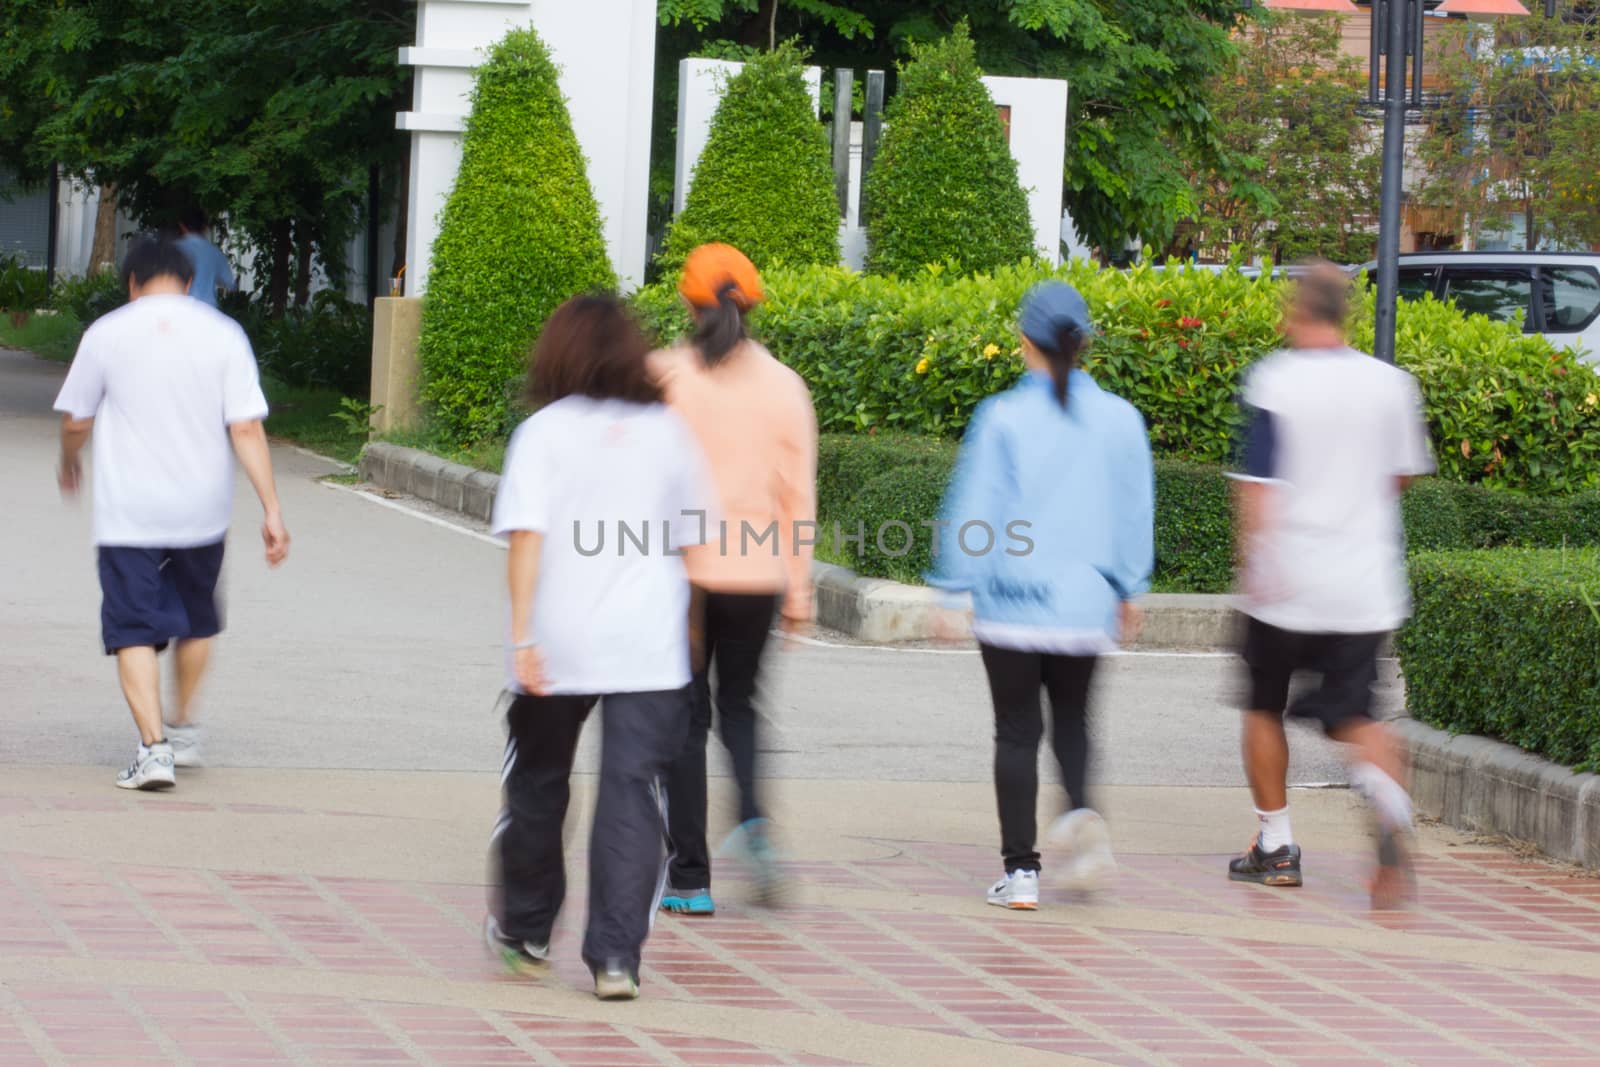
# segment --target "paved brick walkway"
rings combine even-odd
[[[1600,1056],[1600,881],[1441,833],[1425,834],[1420,906],[1404,913],[1370,913],[1362,886],[1367,858],[1353,836],[1334,849],[1308,849],[1308,887],[1291,893],[1229,883],[1219,875],[1225,851],[1142,852],[1126,841],[1116,893],[1089,904],[1046,886],[1043,909],[1031,916],[984,908],[980,895],[996,864],[988,847],[896,839],[892,815],[866,857],[827,860],[826,849],[800,848],[798,901],[777,914],[747,907],[737,877],[722,882],[723,913],[711,920],[662,919],[647,950],[644,1000],[621,1006],[593,1002],[576,949],[583,888],[579,864],[551,975],[532,983],[503,976],[477,941],[485,896],[480,877],[426,878],[317,874],[349,857],[322,856],[394,806],[381,779],[354,810],[311,799],[294,806],[228,801],[210,784],[158,797],[117,794],[100,768],[68,773],[57,791],[40,779],[0,796],[0,1064],[42,1064],[474,1064],[607,1065],[1052,1063],[1231,1064],[1596,1065]],[[386,830],[370,843],[391,873],[421,844]],[[483,811],[441,812],[461,834],[480,834]],[[1350,812],[1345,794],[1313,798],[1336,818]],[[299,854],[301,870],[272,858]]]

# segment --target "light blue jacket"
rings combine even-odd
[[[1089,655],[1116,648],[1118,604],[1146,592],[1153,567],[1153,468],[1144,419],[1130,403],[1099,388],[1084,370],[1070,374],[1068,406],[1064,412],[1056,401],[1048,373],[1030,372],[1013,388],[981,403],[969,425],[940,519],[944,522],[930,583],[952,592],[972,593],[975,635],[985,643],[1013,649]]]

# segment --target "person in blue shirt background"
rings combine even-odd
[[[1068,885],[1089,890],[1101,886],[1114,867],[1107,828],[1088,798],[1088,701],[1097,658],[1136,633],[1141,617],[1136,601],[1147,589],[1153,566],[1154,473],[1144,419],[1130,403],[1100,389],[1078,363],[1093,331],[1087,305],[1076,289],[1050,280],[1027,294],[1018,317],[1027,372],[1015,387],[980,404],[966,432],[941,517],[941,535],[930,583],[952,593],[971,593],[973,624],[991,690],[996,724],[995,780],[1006,875],[989,890],[988,903],[1021,911],[1037,908],[1041,864],[1037,844],[1038,747],[1043,735],[1042,690],[1049,694],[1053,744],[1070,804],[1050,830],[1050,839],[1071,849]]]
[[[218,301],[218,291],[234,292],[238,287],[226,255],[208,239],[209,219],[203,210],[196,206],[185,210],[179,221],[180,236],[177,243],[194,267],[194,277],[190,295],[216,308]]]

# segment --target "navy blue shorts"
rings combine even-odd
[[[124,648],[153,647],[162,652],[172,640],[211,638],[222,631],[222,615],[216,593],[224,552],[224,542],[184,549],[157,549],[101,545],[98,551],[98,567],[103,596],[102,611],[103,644],[109,656]]]

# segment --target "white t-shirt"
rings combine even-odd
[[[214,543],[225,537],[231,515],[234,472],[228,425],[265,418],[268,410],[249,340],[235,321],[204,303],[177,295],[146,295],[100,318],[86,330],[54,408],[77,419],[93,419],[94,538],[98,545],[158,548],[185,548]]]
[[[528,530],[544,534],[531,621],[531,638],[537,642],[552,694],[598,694],[674,690],[689,683],[689,585],[681,549],[705,542],[708,529],[714,529],[716,496],[697,442],[685,424],[666,407],[573,397],[550,404],[522,423],[510,440],[491,525],[497,536]],[[519,690],[513,672],[509,688]]]
[[[1376,633],[1394,630],[1411,612],[1397,479],[1431,473],[1434,468],[1419,388],[1411,375],[1352,348],[1325,350],[1283,350],[1264,359],[1248,372],[1242,395],[1248,421],[1239,478],[1273,484],[1265,538],[1247,549],[1244,612],[1271,626],[1305,633]]]

